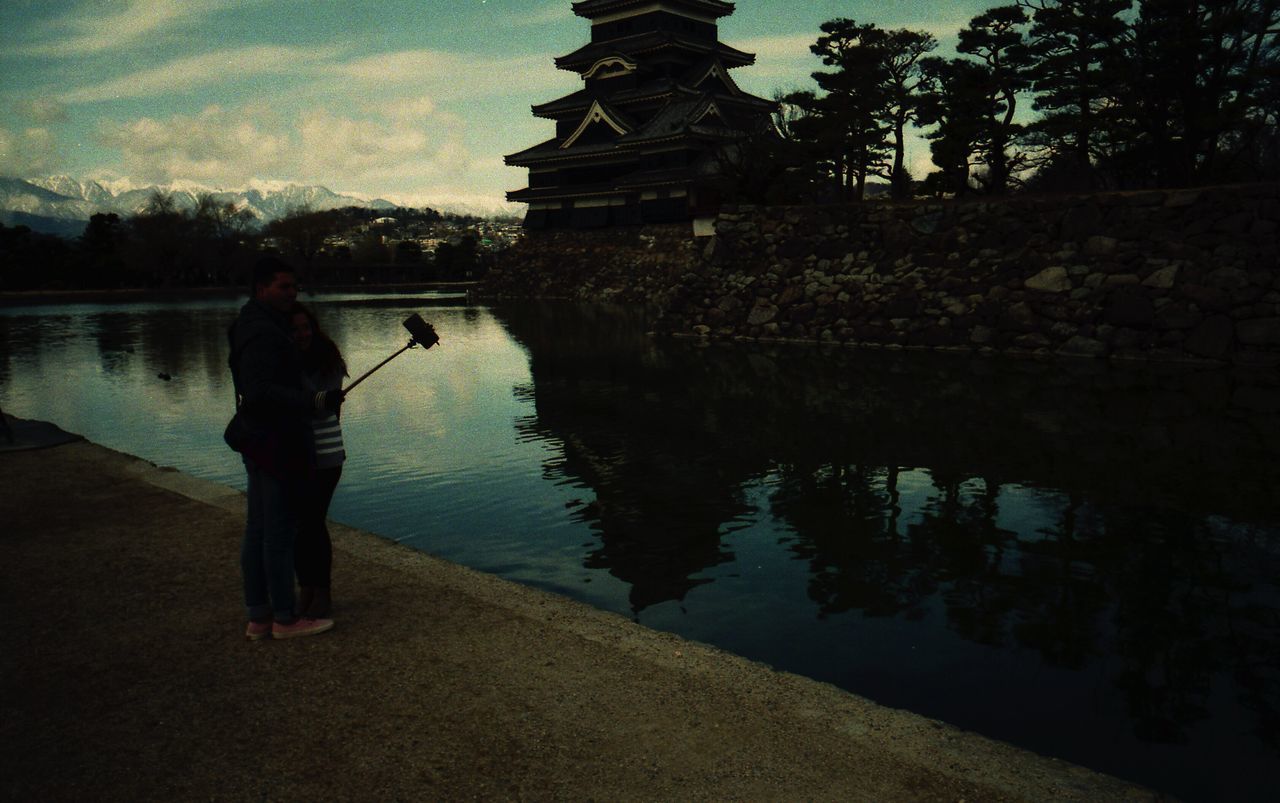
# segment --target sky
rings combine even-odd
[[[566,0],[0,0],[0,176],[25,178],[64,174],[127,185],[190,184],[227,189],[302,184],[413,206],[460,204],[497,209],[507,191],[525,186],[527,170],[503,166],[502,158],[553,136],[553,122],[531,116],[530,107],[580,89],[578,75],[556,69],[552,60],[589,42],[589,21],[575,16]],[[995,0],[737,0],[734,14],[720,20],[720,40],[757,56],[755,65],[733,70],[743,89],[766,97],[778,90],[815,89],[810,74],[822,66],[809,51],[822,22],[839,17],[935,33],[941,55],[952,54],[958,30]],[[915,173],[928,173],[928,149],[917,139],[908,153]]]

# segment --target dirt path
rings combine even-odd
[[[10,799],[215,799],[850,800],[1150,799],[1143,790],[898,711],[885,709],[835,689],[639,626],[620,617],[444,562],[346,527],[335,531],[336,630],[326,635],[286,642],[246,643],[238,600],[238,541],[243,519],[239,494],[82,441],[45,450],[0,453],[0,639],[0,689],[5,708],[0,729],[1,795]]]

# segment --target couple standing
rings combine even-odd
[[[291,638],[316,634],[332,629],[330,590],[331,544],[325,521],[345,456],[338,416],[343,398],[341,383],[347,369],[337,346],[321,332],[312,313],[296,301],[298,286],[294,268],[276,257],[263,257],[253,266],[253,293],[228,332],[231,348],[230,364],[237,397],[237,413],[226,435],[227,443],[243,455],[248,477],[246,526],[240,554],[245,603],[249,620],[245,635],[250,640]],[[302,593],[294,598],[295,571]]]

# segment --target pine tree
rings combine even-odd
[[[1031,10],[1030,51],[1034,61],[1029,73],[1036,96],[1032,108],[1043,113],[1031,127],[1035,142],[1041,149],[1047,163],[1086,185],[1097,184],[1092,165],[1104,151],[1103,146],[1113,131],[1109,111],[1114,108],[1122,73],[1121,54],[1129,27],[1121,16],[1131,5],[1130,0],[1019,0],[1018,5]]]
[[[911,193],[911,180],[904,163],[906,127],[918,119],[922,90],[927,81],[921,70],[920,61],[938,45],[932,34],[901,29],[888,32],[880,45],[885,72],[885,122],[892,135],[893,160],[889,175],[892,195],[896,199],[908,198]]]
[[[1125,57],[1133,70],[1120,99],[1119,116],[1123,129],[1111,166],[1130,183],[1150,182],[1178,186],[1244,179],[1266,172],[1264,156],[1268,141],[1275,143],[1277,110],[1274,95],[1274,75],[1280,60],[1280,0],[1142,0]]]
[[[831,72],[815,72],[812,76],[824,94],[800,93],[793,97],[808,114],[796,123],[797,134],[826,154],[831,175],[838,183],[844,200],[861,200],[864,196],[867,177],[874,173],[884,175],[887,134],[884,118],[889,102],[886,91],[888,75],[882,48],[886,33],[872,24],[861,25],[850,19],[840,18],[821,24],[823,34],[810,49],[828,66],[837,68]]]
[[[1013,175],[1023,162],[1022,155],[1010,154],[1010,147],[1023,127],[1016,122],[1018,96],[1030,86],[1029,70],[1033,57],[1022,32],[1028,20],[1023,7],[1011,5],[991,9],[973,18],[967,27],[960,31],[958,51],[975,57],[986,69],[986,97],[984,106],[990,110],[985,129],[985,149],[982,159],[986,166],[985,188],[991,194],[1003,194],[1009,190]]]
[[[990,69],[984,65],[968,59],[947,59],[932,57],[921,62],[928,89],[922,95],[919,117],[920,125],[935,127],[928,135],[932,159],[939,171],[926,178],[926,187],[936,194],[949,193],[963,195],[973,190],[973,169],[989,146],[988,130],[992,116],[1000,111],[992,103]]]

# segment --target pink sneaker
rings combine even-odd
[[[246,639],[250,641],[256,641],[264,639],[271,635],[272,631],[272,623],[270,620],[262,622],[251,621],[248,624],[245,634]]]
[[[303,617],[296,620],[291,624],[286,625],[275,621],[272,625],[271,634],[274,639],[286,639],[313,635],[333,629],[334,623],[332,619],[316,619]]]

